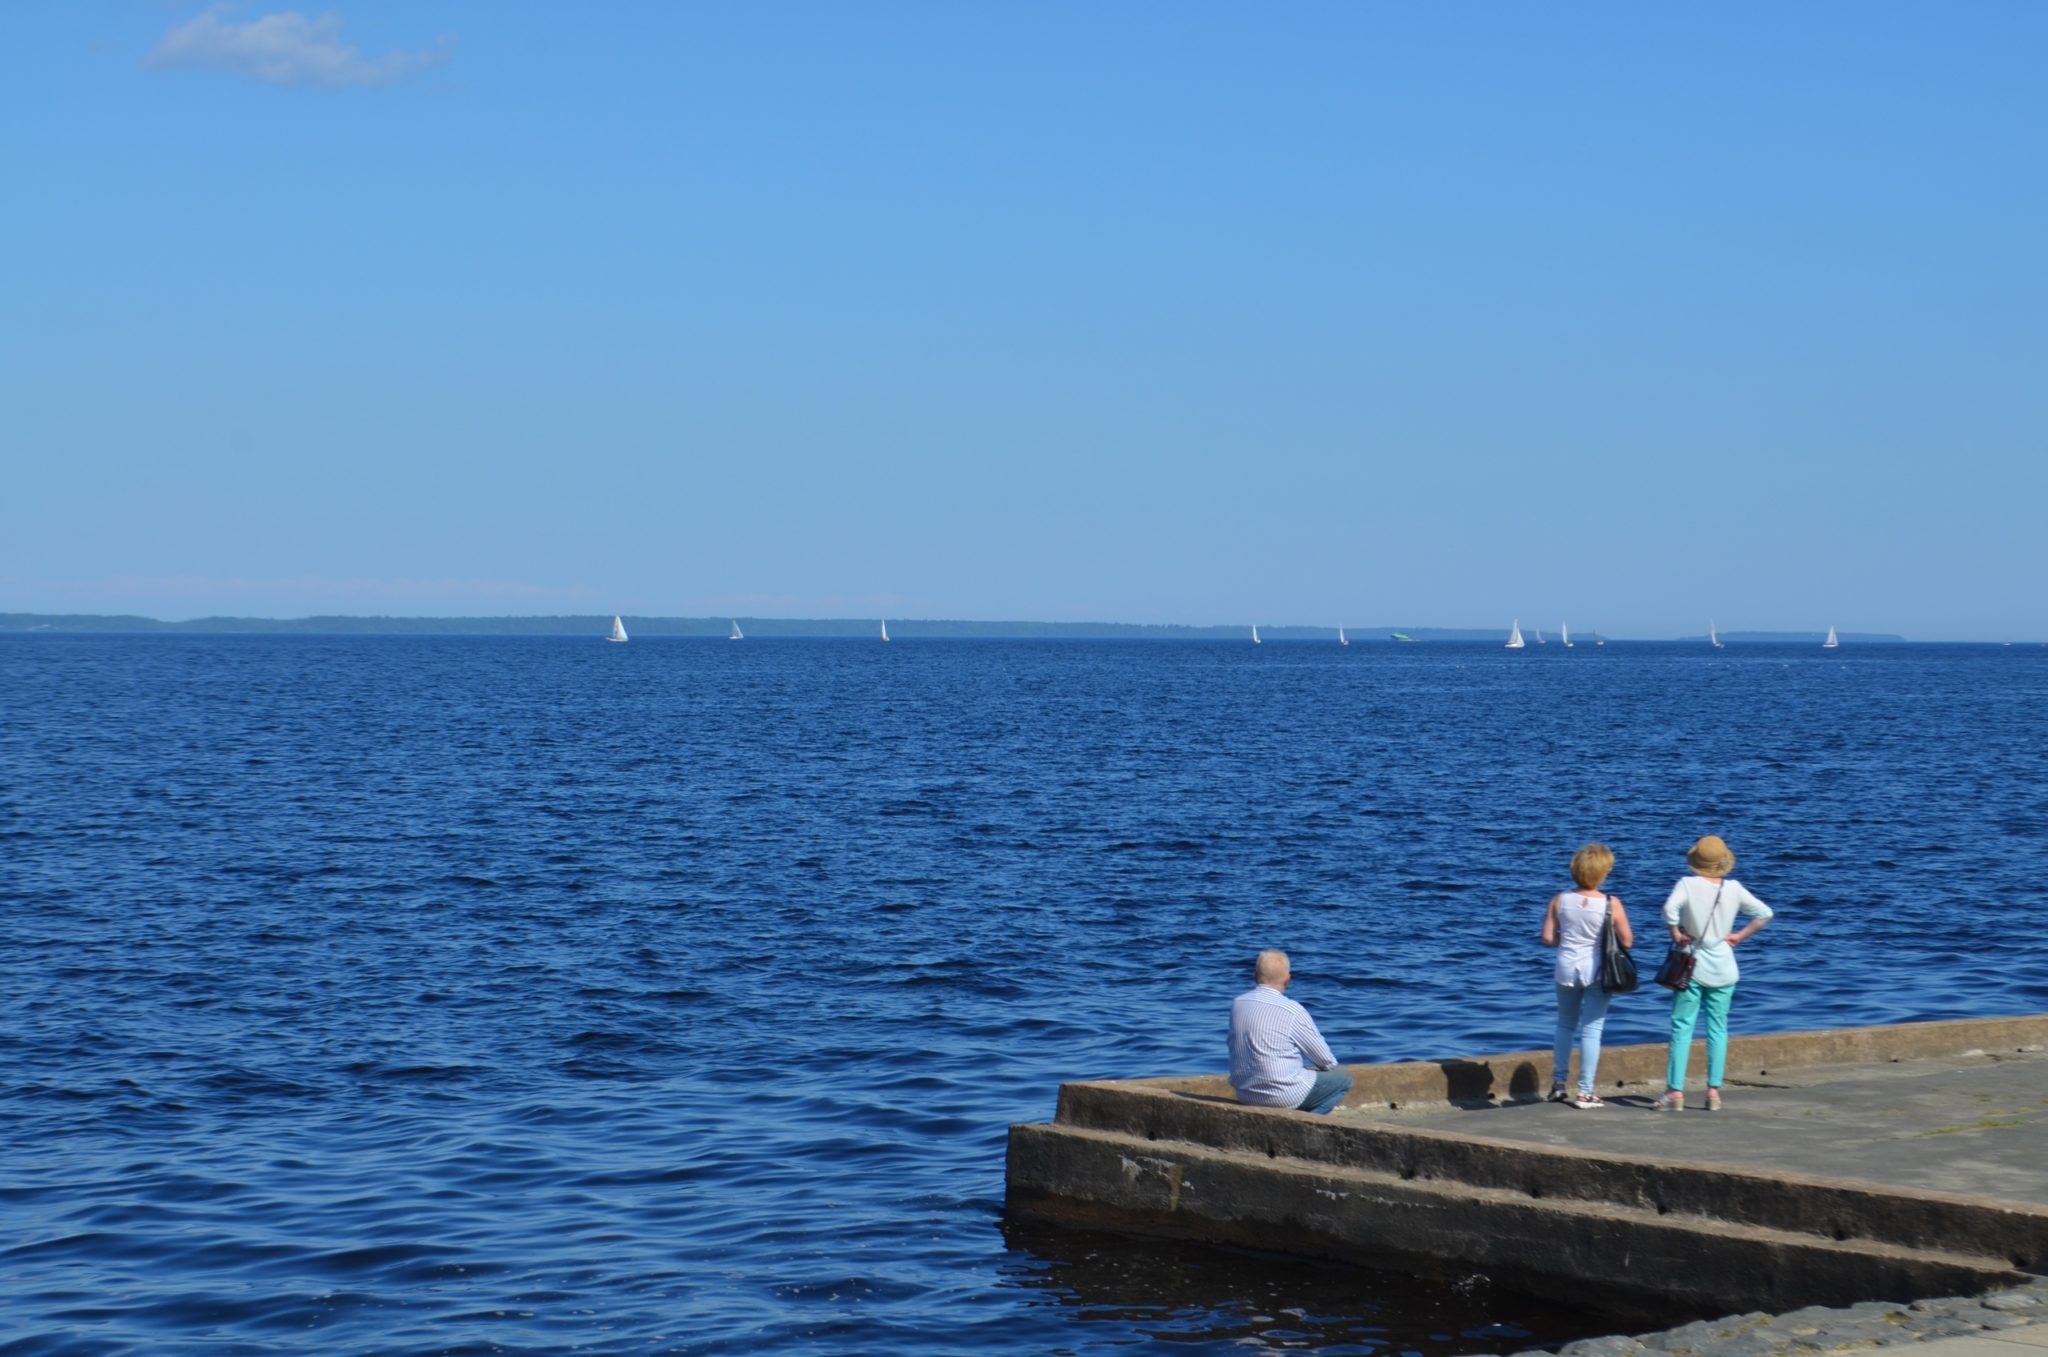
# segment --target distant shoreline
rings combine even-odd
[[[215,616],[173,622],[133,615],[0,613],[0,634],[49,633],[117,633],[522,636],[603,636],[610,627],[610,615],[547,615],[508,617],[410,617],[330,615],[288,619]],[[1042,639],[1249,640],[1250,624],[1213,626],[1070,622],[926,620],[890,617],[891,636],[896,639]],[[880,619],[813,619],[746,617],[653,617],[626,615],[625,624],[632,637],[725,637],[736,619],[750,638],[876,638]],[[1505,629],[1435,628],[1423,626],[1356,626],[1346,623],[1346,636],[1356,644],[1397,645],[1396,632],[1416,643],[1503,641]],[[1720,639],[1731,644],[1819,644],[1824,633],[1819,629],[1809,632],[1723,632]],[[1338,627],[1259,624],[1263,640],[1335,642]],[[1898,634],[1842,632],[1843,644],[1905,644],[1907,638]],[[1619,641],[1708,642],[1706,635],[1606,639]],[[1603,638],[1597,633],[1579,633],[1575,644],[1589,648]]]

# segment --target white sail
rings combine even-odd
[[[1518,618],[1511,628],[1510,636],[1504,647],[1510,649],[1520,649],[1525,647],[1525,641],[1519,629]]]
[[[1569,637],[1568,627],[1564,623],[1560,623],[1560,641],[1564,648],[1572,648],[1573,644]]]
[[[609,642],[624,643],[629,639],[620,616],[615,615],[610,633],[604,639]]]
[[[735,618],[731,624],[731,628],[728,641],[737,641],[745,639],[743,633]]]
[[[1342,625],[1338,629],[1338,639],[1340,646],[1348,646],[1349,642],[1345,635]]]
[[[1717,627],[1710,619],[1710,645],[1714,648],[1723,648],[1723,644],[1718,637]]]
[[[1537,645],[1544,646],[1548,644],[1543,635],[1539,627],[1534,629],[1535,640]]]
[[[1831,625],[1828,630],[1826,638],[1823,643],[1823,648],[1838,648],[1839,644],[1835,627]]]
[[[1255,645],[1262,644],[1256,625],[1254,624],[1251,629],[1251,642]]]
[[[883,642],[887,642],[891,639],[888,633],[886,625],[886,619],[880,621],[880,638]]]

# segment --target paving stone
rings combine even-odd
[[[1645,1351],[1644,1344],[1636,1338],[1618,1335],[1576,1341],[1558,1350],[1559,1357],[1632,1357]]]
[[[1766,1332],[1772,1317],[1760,1311],[1749,1314],[1696,1322],[1659,1336],[1667,1345],[1664,1350],[1674,1353],[1723,1353],[1746,1341],[1753,1335]],[[1760,1350],[1776,1351],[1774,1345]],[[1652,1340],[1644,1338],[1646,1344]]]
[[[1786,1351],[1787,1343],[1785,1336],[1771,1332],[1768,1328],[1755,1328],[1730,1338],[1717,1341],[1709,1350],[1717,1357],[1777,1357]]]
[[[1878,1320],[1866,1320],[1855,1322],[1844,1322],[1831,1326],[1802,1341],[1826,1352],[1832,1352],[1890,1345],[1916,1340],[1911,1331],[1903,1326]]]
[[[1721,1325],[1715,1321],[1696,1321],[1644,1340],[1646,1345],[1659,1351],[1679,1354],[1712,1351],[1712,1346],[1721,1336]]]
[[[2036,1323],[2048,1331],[2048,1279],[1978,1297],[1925,1298],[1906,1304],[1870,1301],[1843,1308],[1811,1306],[1776,1316],[1758,1312],[1694,1322],[1658,1333],[1585,1339],[1562,1348],[1556,1357],[1754,1357],[1820,1357],[2009,1330]]]
[[[1938,1338],[1970,1336],[1979,1332],[1979,1327],[1959,1317],[1951,1316],[1927,1317],[1924,1322],[1913,1325],[1910,1330],[1916,1338],[1921,1341]]]
[[[2006,1312],[1988,1312],[1981,1322],[1983,1328],[1998,1330],[2018,1328],[2037,1322],[2036,1318],[2025,1315]]]
[[[1802,1335],[1816,1332],[1830,1323],[1839,1322],[1843,1312],[1834,1308],[1819,1306],[1810,1306],[1781,1315],[1775,1323],[1784,1331],[1796,1335]]]
[[[1872,1344],[1877,1347],[1884,1347],[1910,1345],[1922,1341],[1922,1335],[1914,1329],[1903,1326],[1895,1326],[1888,1331],[1876,1334],[1872,1338]]]

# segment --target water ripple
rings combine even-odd
[[[596,644],[507,638],[0,637],[0,1051],[8,1353],[1097,1352],[1169,1341],[1203,1353],[1282,1344],[1328,1353],[1461,1353],[1573,1338],[1604,1323],[1462,1274],[1393,1275],[1001,1223],[1004,1128],[1049,1116],[1059,1080],[1216,1069],[1223,1010],[1259,945],[1291,949],[1302,994],[1347,1059],[1396,1059],[1540,1044],[1548,1031],[1547,957],[1529,939],[1572,847],[1599,836],[1621,855],[1615,886],[1640,911],[1654,910],[1695,834],[1723,832],[1742,855],[1740,875],[1784,915],[1744,956],[1744,1030],[2037,1010],[2048,1005],[2048,943],[2009,924],[2042,903],[2036,868],[2048,827],[2048,746],[2038,739],[2048,655],[1990,647],[1607,649],[1509,657],[1493,647],[801,642]],[[1648,1000],[1617,1005],[1609,1040],[1655,1040],[1659,1010]],[[1823,983],[1853,939],[1859,984]]]

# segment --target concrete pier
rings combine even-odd
[[[2048,1272],[2048,1014],[1743,1037],[1731,1040],[1724,1111],[1649,1114],[1648,1101],[1663,1088],[1664,1045],[1609,1048],[1601,1062],[1603,1108],[1584,1111],[1541,1101],[1550,1079],[1548,1051],[1349,1068],[1357,1081],[1344,1106],[1329,1117],[1239,1106],[1221,1075],[1065,1084],[1054,1123],[1013,1126],[1008,1161],[1009,1211],[1021,1216],[1386,1265],[1406,1255],[1468,1264],[1514,1281],[1591,1276],[1710,1313],[1975,1294]]]

